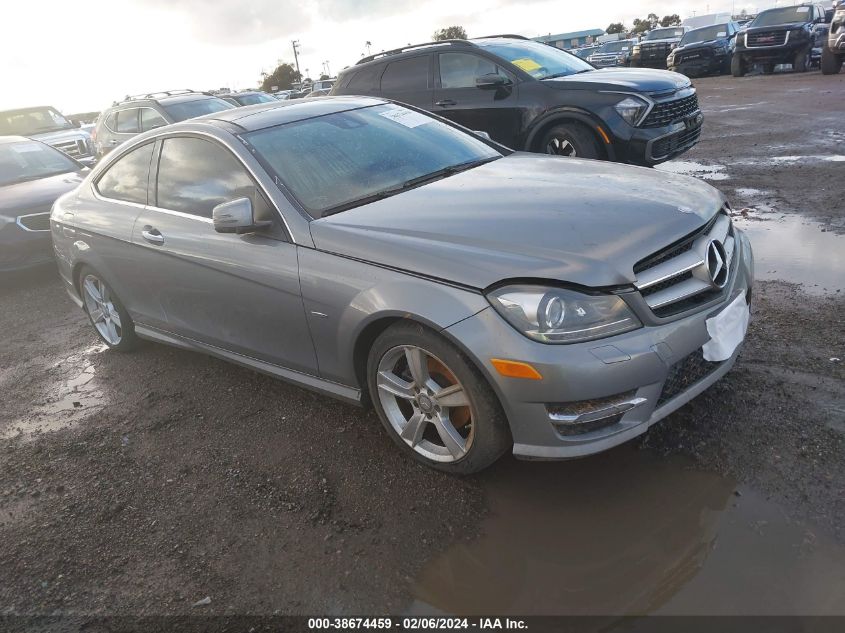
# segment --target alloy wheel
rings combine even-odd
[[[377,386],[380,403],[391,425],[400,438],[417,453],[430,460],[441,462],[454,462],[463,458],[471,447],[474,437],[474,427],[468,396],[463,386],[452,371],[439,359],[422,348],[413,346],[398,346],[387,351],[378,364]]]
[[[94,275],[88,273],[82,281],[83,294],[86,310],[92,323],[104,340],[112,346],[120,344],[123,333],[120,316],[114,302],[111,291],[107,284]]]
[[[546,154],[570,157],[574,157],[578,155],[575,146],[568,139],[559,137],[552,137],[549,141],[546,148]]]

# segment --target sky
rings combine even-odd
[[[102,110],[125,95],[180,88],[204,90],[226,87],[237,89],[257,87],[262,71],[271,72],[279,61],[294,63],[291,40],[300,41],[300,69],[317,79],[326,63],[332,76],[367,53],[366,42],[370,40],[372,53],[428,40],[437,29],[461,24],[471,37],[499,33],[516,33],[530,37],[606,26],[622,20],[629,27],[636,16],[678,14],[683,18],[697,14],[745,9],[749,11],[794,3],[789,0],[727,0],[699,1],[605,0],[596,3],[579,0],[199,0],[87,0],[78,3],[65,0],[2,0],[0,31],[0,109],[50,104],[66,114]]]

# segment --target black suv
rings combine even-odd
[[[595,158],[649,166],[673,158],[698,143],[702,120],[695,89],[685,76],[664,71],[611,68],[597,70],[590,64],[565,51],[517,36],[493,36],[474,40],[451,40],[407,47],[366,57],[340,74],[331,95],[368,95],[393,99],[436,113],[469,129],[488,133],[493,140],[515,149],[568,156]]]
[[[761,64],[764,74],[772,73],[777,64],[791,64],[795,72],[805,72],[810,66],[814,49],[820,49],[823,44],[823,38],[816,26],[825,23],[825,11],[821,5],[813,4],[768,9],[760,13],[747,25],[736,39],[736,44],[731,69],[734,77],[743,77],[754,64]]]
[[[642,41],[633,47],[630,62],[630,67],[646,67],[664,69],[668,67],[667,62],[669,54],[679,43],[689,28],[685,26],[677,26],[651,30]]]
[[[845,2],[839,2],[835,7],[830,25],[827,41],[822,51],[821,60],[820,64],[822,73],[826,75],[836,74],[841,70],[843,63],[843,57],[845,57]]]
[[[734,21],[721,24],[707,26],[689,31],[684,35],[679,44],[670,54],[667,63],[670,70],[694,77],[712,74],[730,73],[735,37],[739,30],[739,26]]]
[[[235,107],[234,105],[209,93],[190,90],[173,90],[128,97],[103,112],[98,119],[92,134],[98,155],[100,158],[125,141],[130,139],[140,133],[169,124]]]

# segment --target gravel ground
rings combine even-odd
[[[564,482],[570,472],[584,489],[584,517],[590,515],[590,469],[631,473],[700,471],[749,491],[775,505],[786,521],[802,521],[826,537],[838,557],[845,540],[845,367],[833,358],[845,359],[845,298],[841,292],[808,294],[787,280],[756,283],[753,319],[746,347],[730,376],[654,428],[642,439],[596,458],[552,465],[517,462],[507,457],[485,474],[455,479],[419,467],[399,455],[373,414],[201,355],[148,343],[132,355],[105,354],[83,316],[66,297],[52,270],[7,279],[0,291],[0,394],[0,613],[169,615],[176,614],[271,614],[403,612],[415,604],[415,581],[425,564],[451,548],[483,539],[495,491],[518,476],[527,488],[554,473]],[[681,168],[723,180],[714,183],[764,221],[773,209],[798,213],[837,233],[845,227],[840,164],[818,156],[836,155],[845,133],[841,115],[845,78],[812,74],[697,80],[707,121],[703,142],[680,161]],[[548,508],[561,501],[547,485],[538,503]],[[637,505],[637,489],[631,491],[631,513],[653,511]],[[677,588],[695,576],[694,570],[672,581]],[[518,559],[522,544],[514,542],[508,555]],[[772,161],[772,157],[802,155],[805,159]],[[695,565],[706,565],[706,547]],[[638,557],[655,554],[642,546]],[[655,584],[664,586],[670,569]],[[211,604],[192,606],[208,596]]]

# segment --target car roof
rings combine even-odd
[[[191,122],[226,123],[235,125],[246,131],[251,131],[336,113],[387,103],[384,99],[368,97],[340,97],[319,97],[307,100],[279,101],[235,108],[201,116],[190,120]]]

